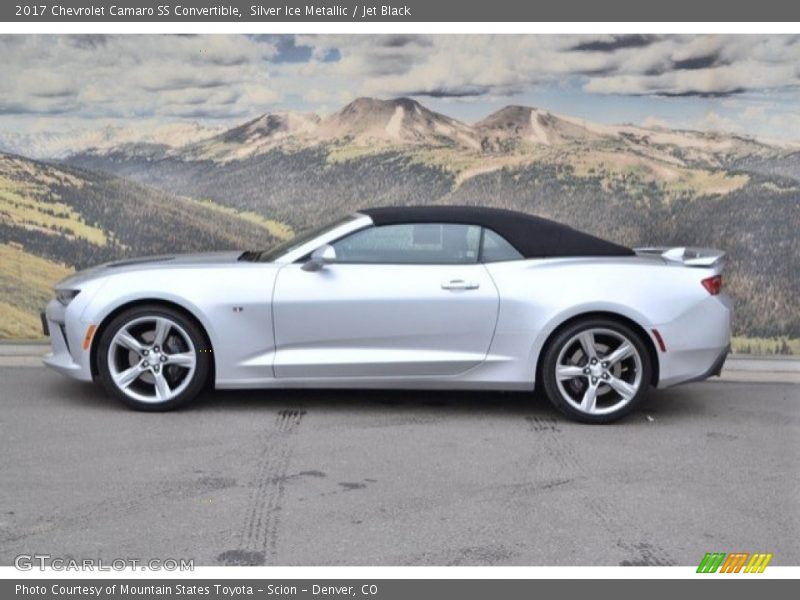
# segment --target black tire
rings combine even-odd
[[[115,317],[103,330],[99,340],[96,355],[97,367],[102,385],[109,394],[133,409],[143,411],[169,411],[184,405],[196,397],[205,387],[211,372],[211,350],[204,331],[193,319],[187,317],[181,312],[162,305],[153,304],[137,306],[124,311]],[[109,356],[113,340],[120,330],[132,323],[143,320],[153,319],[158,318],[166,319],[176,326],[165,344],[187,337],[193,347],[195,359],[193,373],[186,368],[185,378],[179,383],[183,390],[167,400],[143,401],[133,397],[118,387],[112,375]],[[167,378],[169,365],[165,364],[161,374]],[[179,368],[172,367],[172,371],[184,372]],[[150,345],[150,355],[155,356]],[[114,352],[119,351],[116,344]],[[160,349],[166,355],[166,349]],[[142,380],[141,385],[147,383]]]
[[[608,318],[588,318],[573,322],[558,331],[545,347],[540,374],[545,394],[550,402],[563,414],[576,421],[598,424],[609,423],[620,419],[631,412],[647,394],[652,380],[652,361],[647,345],[639,333],[623,322]],[[588,368],[597,369],[603,373],[580,375],[562,382],[563,393],[559,386],[556,373],[562,351],[582,357],[577,362],[561,363],[562,366],[579,366],[583,372]],[[613,353],[612,343],[615,334],[629,341],[637,354],[620,361],[620,365],[602,369],[603,358]],[[601,410],[600,414],[585,412],[575,405],[592,385],[609,397],[608,406],[599,405],[603,396],[598,393],[596,410]],[[605,345],[608,349],[605,354],[599,349],[596,353],[596,365],[590,363],[589,356],[581,355],[583,344],[575,341],[575,337],[591,331],[595,333],[591,339],[599,339],[601,347]],[[627,387],[625,396],[606,384],[602,378],[608,376],[619,386],[618,379],[627,384],[624,378],[635,379],[637,369],[640,373],[635,394],[630,394]],[[615,398],[621,405],[614,410]],[[565,398],[565,394],[572,399],[572,403]],[[610,369],[616,369],[617,378]],[[575,350],[577,344],[581,347]]]

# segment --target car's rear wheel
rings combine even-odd
[[[173,409],[193,399],[203,388],[209,372],[210,359],[204,333],[196,323],[178,311],[165,307],[153,305],[136,307],[121,313],[105,328],[99,341],[97,357],[99,375],[106,390],[129,406],[138,410],[161,411]]]
[[[580,421],[592,423],[607,423],[618,419],[629,413],[646,395],[651,381],[652,365],[645,343],[637,332],[628,326],[615,320],[598,318],[581,320],[571,324],[558,333],[548,345],[542,364],[542,376],[546,395],[553,405],[567,416]]]

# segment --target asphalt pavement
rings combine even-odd
[[[774,565],[800,565],[800,386],[795,383],[712,381],[655,392],[626,420],[611,426],[580,425],[564,419],[542,399],[529,394],[478,392],[265,391],[208,393],[186,410],[164,414],[136,413],[107,398],[99,387],[71,381],[40,367],[24,366],[13,361],[0,370],[0,565],[11,565],[16,555],[42,553],[68,558],[194,559],[195,564],[372,565],[696,565],[706,552],[772,552]]]

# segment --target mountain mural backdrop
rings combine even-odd
[[[471,125],[432,111],[415,100],[359,98],[328,116],[291,112],[265,114],[227,130],[202,129],[153,141],[130,141],[131,136],[104,132],[102,145],[91,145],[92,136],[79,137],[68,153],[60,149],[58,159],[39,161],[12,154],[0,154],[0,205],[4,259],[0,277],[0,337],[36,336],[36,311],[49,295],[50,279],[94,263],[130,255],[205,249],[260,248],[292,236],[294,232],[362,207],[392,204],[476,204],[509,208],[543,216],[628,245],[701,245],[722,248],[729,254],[725,285],[736,300],[735,333],[752,338],[800,337],[798,258],[800,254],[800,146],[768,143],[744,136],[631,126],[601,125],[527,106],[508,106]]]

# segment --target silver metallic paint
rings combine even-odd
[[[213,349],[217,388],[328,387],[471,389],[533,389],[537,362],[548,337],[568,319],[599,311],[623,316],[638,325],[648,337],[657,328],[666,342],[667,352],[657,351],[660,388],[701,377],[726,348],[730,337],[731,301],[725,293],[711,297],[699,281],[718,273],[721,266],[689,267],[655,256],[596,258],[533,259],[473,265],[358,265],[330,264],[315,272],[303,271],[297,261],[323,245],[371,224],[371,218],[361,215],[268,263],[238,262],[236,252],[171,257],[163,261],[93,268],[76,274],[57,285],[58,289],[81,289],[66,308],[54,299],[45,310],[52,337],[52,352],[44,358],[45,364],[71,377],[91,381],[90,351],[81,348],[88,326],[103,324],[114,312],[134,302],[165,301],[192,313],[206,331]],[[447,286],[460,280],[477,286]]]

